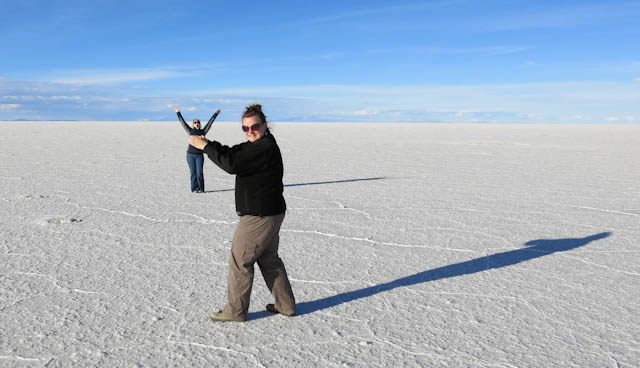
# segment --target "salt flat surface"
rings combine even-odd
[[[639,367],[640,353],[640,126],[578,126],[273,123],[285,162],[285,195],[289,208],[281,233],[281,255],[287,267],[298,303],[298,317],[271,316],[263,307],[272,300],[257,269],[248,323],[212,323],[206,315],[224,304],[229,246],[237,220],[233,197],[234,177],[205,162],[206,194],[194,194],[189,191],[185,133],[176,123],[0,123],[0,366],[61,367],[75,366],[398,367],[436,366],[467,367]],[[208,136],[231,145],[243,139],[238,123],[216,123]]]

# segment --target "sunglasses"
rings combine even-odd
[[[262,123],[257,123],[250,126],[251,127],[243,125],[242,124],[242,128],[243,132],[247,132],[251,130],[252,131],[259,131],[257,130],[261,127]]]

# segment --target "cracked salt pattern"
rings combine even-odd
[[[0,367],[126,366],[361,367],[430,366],[475,367],[637,367],[640,360],[640,170],[640,126],[578,126],[371,124],[273,124],[285,161],[285,195],[289,209],[281,233],[281,251],[297,298],[298,317],[271,316],[263,307],[272,301],[257,271],[248,323],[213,324],[206,315],[224,304],[230,241],[237,223],[233,195],[234,179],[207,162],[205,169],[207,194],[190,194],[183,133],[177,123],[1,123],[0,132]],[[229,144],[240,142],[237,124],[216,123],[209,135]],[[36,147],[25,157],[24,146]]]

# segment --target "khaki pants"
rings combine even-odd
[[[235,232],[233,240],[229,265],[227,297],[228,301],[223,310],[223,314],[235,320],[242,321],[247,319],[254,274],[254,263],[257,262],[267,286],[275,300],[275,306],[281,313],[295,313],[295,300],[283,262],[278,256],[279,236],[280,227],[285,217],[284,213],[279,215],[262,217],[245,215],[241,217]]]

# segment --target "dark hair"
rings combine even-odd
[[[246,107],[245,111],[242,116],[243,119],[248,117],[257,116],[259,117],[260,121],[263,125],[267,123],[266,117],[262,111],[262,106],[259,104],[253,104],[251,105]]]

